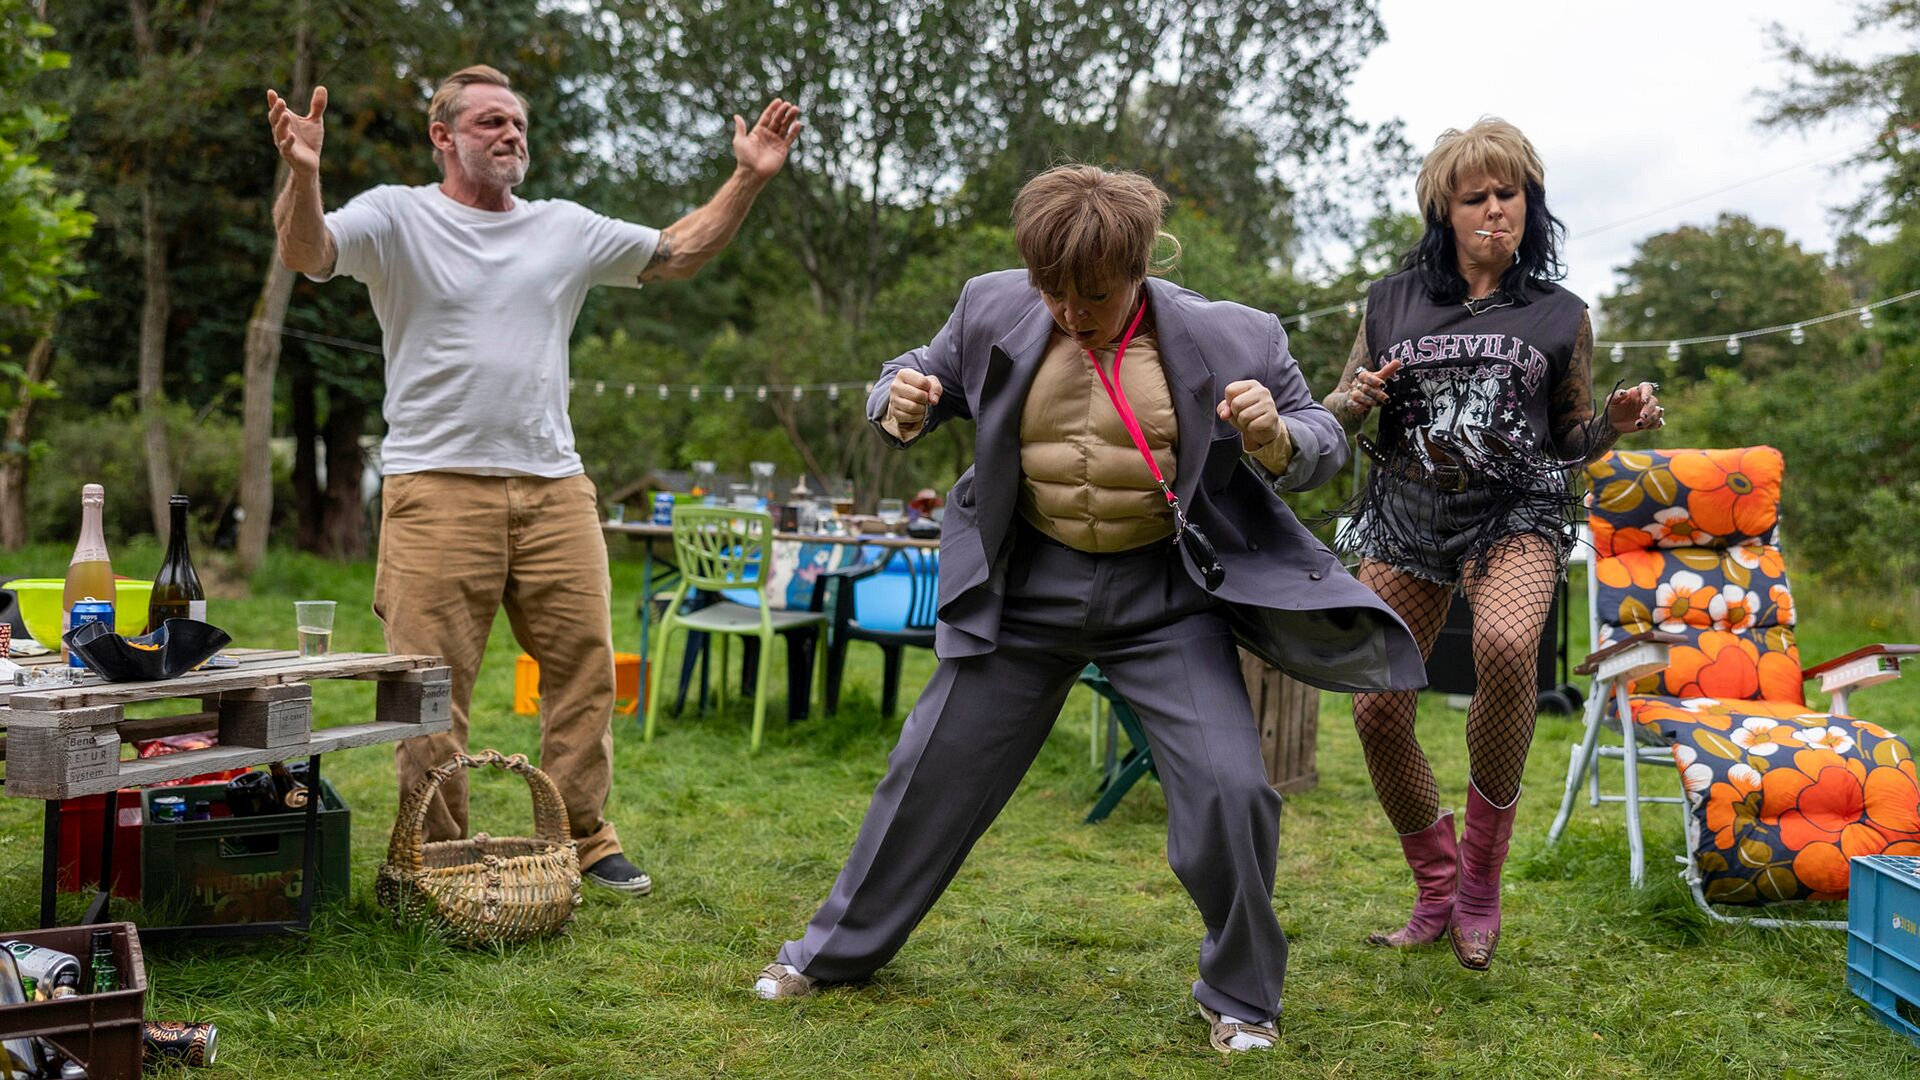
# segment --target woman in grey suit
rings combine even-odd
[[[936,670],[908,719],[843,870],[801,939],[788,942],[755,982],[761,997],[788,997],[867,977],[896,954],[1018,785],[1084,665],[1095,662],[1142,717],[1168,802],[1168,858],[1205,922],[1193,995],[1222,1052],[1268,1048],[1275,1042],[1287,943],[1272,909],[1280,797],[1267,785],[1235,648],[1236,639],[1304,680],[1335,690],[1411,688],[1424,682],[1417,646],[1396,617],[1301,526],[1274,491],[1323,484],[1346,460],[1344,432],[1308,392],[1274,316],[1198,296],[1149,275],[1167,200],[1144,176],[1066,165],[1029,181],[1014,203],[1015,240],[1026,266],[971,279],[935,341],[886,363],[868,403],[869,418],[890,443],[905,448],[950,419],[974,420],[976,461],[951,490],[941,543]]]

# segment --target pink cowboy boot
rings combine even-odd
[[[1498,943],[1501,917],[1500,896],[1501,869],[1505,861],[1516,813],[1518,795],[1505,807],[1494,806],[1470,781],[1464,830],[1459,843],[1459,876],[1449,938],[1457,960],[1468,969],[1483,970],[1489,968]]]
[[[1374,932],[1365,939],[1371,945],[1397,947],[1428,944],[1437,941],[1446,931],[1455,906],[1455,891],[1458,872],[1458,850],[1455,837],[1455,821],[1452,811],[1442,811],[1433,824],[1417,832],[1400,835],[1399,839],[1416,885],[1416,898],[1411,916],[1404,927],[1390,932]]]

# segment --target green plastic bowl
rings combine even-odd
[[[16,579],[0,586],[15,593],[22,619],[35,642],[56,652],[61,646],[63,579]],[[152,581],[121,579],[115,581],[115,632],[125,636],[136,636],[144,632],[152,587]]]

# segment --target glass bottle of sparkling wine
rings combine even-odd
[[[168,618],[185,618],[204,622],[206,618],[205,594],[190,557],[188,531],[188,497],[177,494],[170,497],[171,522],[169,543],[162,565],[154,580],[148,615],[148,629],[157,631]]]
[[[62,602],[63,619],[62,634],[72,630],[71,611],[76,602],[89,599],[111,603],[116,601],[114,578],[103,532],[104,488],[98,484],[88,484],[83,487],[81,532],[65,578]],[[68,655],[63,643],[62,654]]]

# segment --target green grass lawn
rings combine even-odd
[[[727,714],[667,718],[650,746],[632,717],[616,717],[617,781],[609,813],[657,889],[637,902],[591,891],[568,935],[530,946],[473,952],[393,927],[371,897],[397,802],[387,747],[332,754],[325,770],[353,809],[353,899],[324,912],[310,941],[152,947],[150,1017],[216,1021],[221,1030],[219,1064],[202,1075],[247,1077],[1060,1076],[1594,1077],[1888,1077],[1920,1075],[1920,1050],[1880,1025],[1845,988],[1843,934],[1729,929],[1706,923],[1670,871],[1681,835],[1673,807],[1651,807],[1649,887],[1629,889],[1619,807],[1579,808],[1561,845],[1544,846],[1578,719],[1542,718],[1507,877],[1505,935],[1492,973],[1465,972],[1444,948],[1397,952],[1366,947],[1361,938],[1404,917],[1412,885],[1367,781],[1345,697],[1323,694],[1318,790],[1287,799],[1275,905],[1293,945],[1278,1050],[1226,1061],[1210,1050],[1188,996],[1201,924],[1164,860],[1164,804],[1156,785],[1143,784],[1099,827],[1079,823],[1095,796],[1085,691],[1076,691],[1028,779],[904,952],[869,984],[776,1004],[751,998],[750,977],[811,916],[844,858],[898,727],[877,715],[878,653],[858,645],[842,713],[787,726],[776,701],[761,754],[746,755],[748,705],[735,700]],[[369,607],[373,569],[280,555],[255,579],[250,596],[216,596],[211,616],[244,644],[292,647],[294,598],[339,599],[337,649],[378,649],[382,636]],[[1809,589],[1800,602],[1808,662],[1872,641],[1920,637],[1911,612]],[[0,928],[36,924],[41,804],[0,798]],[[537,725],[510,710],[515,647],[501,618],[475,695],[473,746],[534,753]],[[1420,723],[1449,805],[1461,805],[1466,779],[1461,713],[1429,696]],[[532,823],[524,790],[502,775],[476,781],[474,824],[496,834],[525,833]],[[1908,679],[1857,698],[1860,713],[1920,738],[1920,680]],[[371,713],[371,683],[317,684],[316,722],[353,722]],[[638,566],[615,547],[616,635],[625,650],[637,645]],[[4,562],[10,573],[57,573],[65,553],[40,548]],[[157,550],[119,551],[122,572],[150,572]],[[929,673],[930,656],[909,659],[906,698]],[[1646,770],[1648,784],[1676,791],[1670,773]]]

